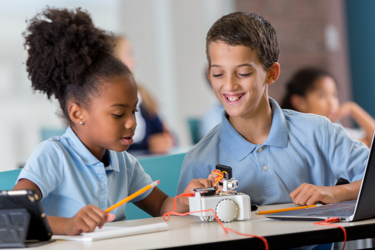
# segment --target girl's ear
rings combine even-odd
[[[85,114],[87,113],[85,111],[78,103],[72,102],[68,104],[68,108],[69,116],[73,123],[83,125],[85,124],[86,116]]]
[[[278,62],[274,62],[270,68],[268,69],[266,83],[270,85],[274,83],[278,78],[280,74],[280,64]]]
[[[294,110],[301,112],[306,112],[307,108],[307,104],[305,98],[299,95],[295,94],[293,94],[290,99],[291,104]]]

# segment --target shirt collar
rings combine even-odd
[[[258,146],[250,142],[245,139],[236,131],[227,118],[227,114],[225,110],[222,115],[222,121],[219,126],[219,136],[223,143],[224,147],[228,150],[231,155],[239,161],[243,159],[254,150]],[[273,113],[272,123],[270,132],[266,140],[263,144],[264,145],[279,147],[286,147],[288,139],[288,130],[285,117],[279,105],[273,99],[269,97],[269,99]]]
[[[66,138],[68,143],[71,148],[71,149],[82,161],[85,165],[89,165],[91,166],[100,163],[100,162],[86,147],[80,140],[73,131],[69,125],[63,137]],[[106,150],[104,158],[105,157],[110,157],[109,164],[106,168],[106,170],[113,170],[119,172],[119,164],[116,155],[115,156],[116,153],[111,150]]]

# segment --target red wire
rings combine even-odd
[[[178,197],[194,197],[194,193],[189,193],[187,194],[183,194],[179,195],[174,198],[174,204],[172,212],[168,212],[163,215],[163,220],[167,221],[170,219],[170,215],[185,216],[193,213],[206,212],[211,211],[214,215],[217,221],[223,229],[226,234],[230,231],[239,235],[244,236],[248,236],[260,239],[264,242],[265,248],[267,250],[269,249],[268,243],[266,239],[264,237],[256,235],[248,234],[243,234],[232,229],[227,227],[224,227],[222,223],[217,216],[214,210],[212,209],[203,210],[184,213],[179,213],[175,212],[176,205],[176,201]],[[167,218],[164,217],[167,216]]]
[[[344,236],[344,243],[342,249],[344,250],[347,239],[347,235],[346,231],[344,227],[339,225],[333,224],[333,222],[338,222],[340,219],[337,217],[333,217],[335,218],[329,218],[323,221],[317,222],[313,224],[320,225],[322,225],[338,227],[338,228],[342,229]]]

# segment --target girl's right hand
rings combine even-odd
[[[77,214],[71,218],[68,219],[66,224],[65,231],[67,235],[78,235],[82,233],[93,232],[97,226],[100,228],[107,222],[113,221],[115,218],[114,214],[106,213],[104,211],[97,207],[93,205],[87,205],[77,212]]]

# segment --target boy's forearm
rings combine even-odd
[[[355,182],[343,185],[334,186],[338,191],[337,195],[340,201],[354,200],[357,199],[362,180],[360,180]]]

